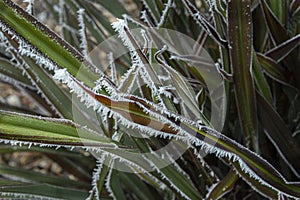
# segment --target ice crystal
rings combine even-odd
[[[152,24],[148,17],[147,13],[144,9],[142,12],[141,10],[141,15],[140,19],[143,21],[150,27],[152,26]]]
[[[187,0],[182,0],[185,6],[190,14],[195,20],[209,35],[210,36],[216,39],[216,41],[220,43],[222,46],[225,44],[227,45],[227,43],[220,35],[216,30],[210,23],[203,15],[201,12],[200,13],[191,2]]]
[[[142,3],[145,7],[147,11],[146,11],[142,14],[145,14],[146,16],[147,12],[151,15],[151,16],[155,23],[156,26],[158,23],[158,22],[154,14],[150,8],[146,0],[141,0]]]
[[[171,188],[175,189],[180,195],[186,199],[190,199],[187,194],[186,194],[175,185],[163,172],[164,171],[160,171],[162,170],[156,166],[152,161],[145,157],[144,158],[155,171],[161,176],[163,180],[165,180],[169,183]]]
[[[96,162],[97,162],[96,167],[94,170],[92,178],[92,190],[90,192],[90,196],[86,199],[93,199],[93,196],[91,195],[95,195],[96,200],[100,200],[98,188],[98,184],[97,184],[99,180],[101,171],[103,168],[104,163],[106,158],[107,158],[107,154],[106,153],[102,153],[102,155],[98,158]]]
[[[138,74],[137,71],[138,73],[137,67],[138,69],[138,65],[134,64],[126,71],[126,72],[122,77],[118,88],[119,90],[124,92],[125,93],[131,93],[134,82],[135,81]],[[131,80],[132,80],[131,83],[130,82],[128,87],[128,81]],[[127,88],[126,89],[126,90],[123,89]],[[132,77],[134,78],[131,78]]]
[[[1,196],[8,197],[10,197],[9,199],[12,199],[11,197],[13,197],[13,199],[26,199],[48,200],[63,200],[60,198],[46,197],[44,196],[31,194],[18,192],[19,193],[7,192],[1,192]]]
[[[111,75],[111,79],[113,83],[114,82],[116,85],[120,85],[118,83],[117,72],[116,68],[115,63],[113,52],[109,52],[107,55],[107,56],[109,63]]]
[[[36,0],[23,0],[24,3],[28,3],[26,7],[26,12],[31,13],[29,14],[33,14],[34,6],[34,1]]]
[[[59,25],[60,35],[63,36],[64,36],[63,29],[66,26],[64,22],[64,15],[65,5],[65,1],[63,0],[59,0],[59,2],[58,6],[55,6],[54,8],[57,12],[59,17],[58,22],[60,26]]]
[[[167,14],[170,8],[171,8],[172,0],[168,0],[168,1],[165,5],[165,7],[162,13],[162,15],[159,22],[158,21],[157,27],[161,27],[165,21],[167,17]]]
[[[88,47],[86,35],[85,30],[84,14],[85,10],[84,9],[80,9],[77,11],[78,17],[78,23],[79,29],[80,41],[80,45],[81,51],[85,58],[88,59]]]
[[[111,190],[110,182],[112,174],[112,173],[114,169],[111,167],[109,170],[107,177],[105,180],[105,187],[109,193],[109,197],[110,195],[113,199],[117,199],[116,198],[112,189]],[[114,163],[114,159],[111,164],[113,167]]]

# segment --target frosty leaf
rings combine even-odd
[[[78,22],[79,28],[80,26],[79,33],[81,38],[80,39],[80,47],[82,51],[81,51],[85,58],[88,59],[88,47],[87,40],[85,32],[85,27],[84,16],[83,18],[84,14],[84,9],[79,9],[77,13],[78,13],[78,20],[79,24]]]
[[[93,187],[89,194],[93,195],[94,193],[95,198],[98,200],[100,199],[99,193],[101,192],[105,182],[105,178],[108,172],[110,164],[110,157],[105,154],[102,154],[100,158],[97,160],[97,164],[95,169],[94,170],[92,180],[92,187]],[[92,196],[89,197],[92,198]]]
[[[157,11],[154,7],[154,4],[151,2],[147,3],[149,2],[146,0],[141,0],[142,4],[145,6],[146,10],[144,13],[144,15],[148,15],[146,14],[149,13],[151,17],[151,19],[153,19],[155,24],[158,24],[158,20],[157,19],[158,15]]]
[[[28,51],[28,55],[30,56],[30,52],[36,53],[38,49],[41,53],[37,55],[32,55],[33,58],[46,60],[50,60],[62,67],[68,68],[71,73],[75,75],[81,66],[85,66],[89,67],[89,70],[87,69],[82,72],[83,77],[82,78],[88,85],[93,86],[93,80],[97,79],[95,73],[95,67],[85,60],[85,58],[76,50],[55,33],[44,25],[38,21],[32,16],[27,13],[21,8],[14,3],[10,1],[6,3],[0,0],[0,5],[3,9],[3,12],[0,13],[0,22],[2,22],[7,26],[5,31],[11,34],[18,40],[20,44],[25,45]],[[1,26],[2,29],[6,27]]]
[[[195,100],[193,97],[194,96],[191,91],[191,90],[186,83],[186,82],[181,75],[172,68],[160,58],[161,54],[166,50],[166,46],[165,48],[159,51],[155,54],[155,58],[158,62],[161,65],[170,73],[172,82],[173,82],[175,88],[178,93],[178,95],[182,98],[183,102],[195,116],[197,120],[197,118],[207,125],[208,125],[208,122],[204,115],[201,113]],[[189,116],[194,119],[195,119],[194,116]]]
[[[37,144],[60,146],[85,147],[116,147],[110,140],[104,137],[99,135],[92,131],[81,127],[67,120],[62,120],[50,118],[37,117],[26,115],[17,114],[8,112],[1,111],[0,114],[1,121],[0,122],[0,131],[1,141],[6,143],[10,139],[12,144],[20,144],[24,143],[26,145]],[[78,136],[78,132],[80,132],[80,137]]]
[[[171,8],[172,0],[168,0],[168,1],[165,5],[165,9],[163,10],[162,15],[158,24],[157,23],[157,27],[161,27],[166,20],[168,13],[169,9]]]
[[[121,123],[128,127],[133,127],[154,135],[162,135],[165,137],[169,135],[177,134],[178,139],[182,138],[180,132],[185,133],[188,140],[197,146],[199,146],[208,153],[213,153],[220,157],[225,157],[239,163],[243,171],[263,184],[286,194],[292,196],[300,196],[300,191],[296,183],[289,183],[267,162],[258,155],[254,153],[232,140],[219,133],[214,130],[204,126],[196,126],[195,123],[171,113],[165,117],[161,114],[157,113],[155,106],[141,99],[134,97],[126,97],[127,100],[115,101],[102,95],[94,94],[90,91],[82,86],[79,85],[83,91],[102,104],[107,107],[112,111],[112,115],[120,119],[120,123]],[[179,119],[181,123],[179,128],[173,119]],[[192,134],[196,132],[196,139]],[[151,118],[151,127],[148,123]],[[101,111],[109,112],[102,108]],[[173,114],[174,118],[170,118]],[[160,128],[155,131],[158,126]],[[162,119],[165,124],[162,124]]]
[[[21,180],[25,182],[40,183],[63,187],[76,188],[80,187],[83,188],[87,189],[89,188],[89,184],[85,183],[87,182],[70,180],[69,178],[63,177],[54,176],[54,175],[50,176],[37,172],[26,169],[21,169],[17,167],[6,166],[1,164],[0,167],[0,171],[2,175],[7,176],[15,177],[15,180]]]
[[[186,6],[191,15],[202,27],[209,35],[210,36],[214,38],[215,40],[219,42],[219,44],[225,47],[228,45],[226,40],[223,39],[217,31],[205,18],[191,3],[191,2],[187,0],[183,0],[184,5]]]
[[[214,185],[209,189],[209,191],[206,196],[206,199],[219,199],[226,194],[232,190],[236,181],[237,181],[238,177],[235,171],[230,171],[223,179]]]
[[[265,53],[266,56],[271,58],[275,60],[278,64],[281,61],[292,51],[300,44],[300,34],[298,34],[298,35],[279,45]]]
[[[251,7],[251,2],[247,1],[230,1],[227,8],[228,16],[228,27],[229,43],[230,47],[229,50],[231,63],[235,84],[235,96],[237,104],[240,124],[242,128],[243,134],[247,139],[243,142],[255,151],[258,151],[258,135],[257,128],[258,124],[257,121],[256,104],[254,83],[251,72],[252,60],[252,28]],[[240,10],[240,12],[236,12],[236,10]]]
[[[3,198],[14,199],[50,199],[55,200],[71,198],[75,200],[81,200],[87,197],[88,193],[84,191],[76,189],[69,189],[69,188],[53,186],[45,184],[21,183],[15,182],[13,186],[11,185],[7,185],[1,186],[1,197]]]

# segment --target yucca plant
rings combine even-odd
[[[40,1],[28,0],[16,3],[10,0],[0,0],[0,78],[21,91],[38,106],[39,110],[1,105],[0,120],[1,155],[19,152],[36,152],[47,157],[60,166],[66,175],[43,174],[7,164],[0,164],[0,199],[209,199],[300,199],[300,154],[299,141],[300,103],[299,99],[300,79],[299,32],[300,4],[298,0],[230,0],[137,0],[133,1],[81,0],[48,0]]]

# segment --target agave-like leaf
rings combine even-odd
[[[278,114],[266,100],[259,94],[257,94],[258,98],[258,115],[263,127],[264,127],[266,134],[277,150],[283,159],[288,165],[298,178],[300,175],[300,164],[298,161],[300,158],[300,148],[296,141],[292,136],[290,131],[282,119]]]
[[[282,192],[288,195],[295,196],[300,196],[300,188],[298,183],[287,183],[280,173],[276,170],[267,162],[259,156],[235,142],[214,130],[204,126],[199,128],[191,123],[189,123],[187,119],[179,118],[180,122],[181,122],[179,130],[187,132],[189,134],[197,133],[196,136],[199,140],[192,139],[192,141],[199,145],[203,145],[207,150],[209,152],[214,152],[221,157],[228,156],[231,158],[239,160],[242,169],[266,185],[278,189],[278,192]],[[119,118],[124,118],[120,122],[125,124],[132,123],[124,119],[128,119],[130,114],[136,128],[138,128],[142,131],[146,129],[148,133],[152,131],[148,128],[154,129],[159,128],[158,130],[163,136],[166,132],[169,135],[178,134],[178,130],[170,127],[177,127],[172,121],[172,117],[167,117],[166,121],[156,117],[161,116],[161,114],[153,115],[153,113],[157,112],[153,105],[141,99],[130,96],[126,98],[129,100],[119,101],[114,101],[102,95],[95,94],[83,86],[79,86],[85,91],[85,93],[90,95],[102,104],[108,107],[114,112],[119,113],[115,116]],[[114,150],[110,149],[109,152],[120,156],[124,158],[127,156],[118,150]],[[138,165],[145,169],[149,168],[142,161]],[[151,126],[149,126],[149,120],[152,119]],[[209,146],[212,142],[216,146]],[[148,126],[147,128],[145,125],[145,121]],[[152,113],[151,116],[147,113]],[[68,86],[73,85],[69,83]],[[205,138],[205,144],[203,142]],[[156,134],[160,133],[154,132]],[[128,109],[129,104],[129,111]]]
[[[251,2],[248,0],[244,1],[230,1],[228,4],[228,28],[230,56],[233,73],[234,84],[235,90],[235,94],[240,122],[245,138],[249,138],[249,141],[245,141],[248,146],[258,152],[258,148],[256,145],[258,144],[257,131],[257,115],[256,110],[255,91],[251,72],[252,56],[252,36],[251,13]]]
[[[285,69],[282,66],[272,59],[271,58],[259,53],[256,54],[257,59],[259,62],[261,66],[265,71],[267,75],[271,76],[273,79],[286,84],[287,82],[287,80],[284,73]]]
[[[290,52],[294,50],[300,43],[300,34],[298,34],[298,35],[281,44],[280,44],[274,48],[265,53],[265,55],[273,59],[277,62],[279,62],[285,58],[286,56],[290,54]]]
[[[69,180],[69,179],[61,177],[47,175],[36,172],[35,172],[14,167],[4,166],[5,165],[0,165],[0,171],[2,175],[16,178],[17,180],[21,178],[24,182],[37,183],[43,183],[52,185],[57,186],[73,188],[86,189],[90,188],[89,187],[89,183],[80,181]]]
[[[260,0],[260,3],[265,20],[266,21],[269,32],[269,33],[275,44],[279,44],[284,42],[288,40],[289,38],[288,34],[286,30],[281,24],[275,15],[270,8],[265,0]]]
[[[241,167],[236,163],[233,163],[232,161],[232,165],[233,165],[235,169],[246,182],[252,185],[252,187],[256,190],[261,194],[267,198],[276,199],[278,198],[278,192],[275,190],[269,187],[262,184],[258,181],[254,179],[248,174],[244,173]]]
[[[11,144],[25,144],[29,145],[34,144],[38,144],[48,146],[54,145],[55,146],[77,146],[82,147],[89,146],[93,146],[98,147],[105,146],[116,147],[108,138],[97,134],[89,129],[83,128],[77,125],[70,121],[52,118],[48,118],[38,117],[7,112],[1,111],[0,114],[0,133],[2,142],[8,142],[11,140]],[[80,133],[80,136],[77,134]]]
[[[257,57],[258,57],[254,51],[253,55],[252,68],[254,80],[255,80],[256,86],[260,92],[261,92],[268,102],[272,103],[272,97],[270,89],[268,83],[267,85],[267,81],[262,72],[260,63],[259,62]]]
[[[16,182],[9,181],[3,180],[5,181],[1,181],[1,199],[50,199],[68,199],[81,200],[87,197],[88,196],[88,192],[77,189],[71,189],[63,187],[54,186],[46,184],[33,184],[23,183],[15,181]]]
[[[232,170],[225,176],[225,177],[211,188],[206,197],[206,199],[219,199],[226,194],[231,191],[234,186],[235,182],[238,180],[238,176],[236,172]]]
[[[1,0],[0,3],[1,10],[0,15],[0,20],[2,28],[8,29],[2,31],[7,31],[16,37],[21,36],[18,41],[28,43],[29,47],[32,51],[36,48],[54,62],[62,67],[68,68],[71,73],[75,76],[80,68],[83,66],[90,66],[92,69],[92,71],[90,69],[82,70],[82,78],[88,85],[93,86],[93,81],[97,80],[98,77],[96,76],[95,72],[92,72],[95,68],[91,66],[77,50],[76,50],[55,33],[37,20],[37,19],[27,13],[21,8],[10,0]],[[51,63],[45,63],[49,65]],[[31,45],[35,46],[33,47],[29,45]]]
[[[30,80],[24,76],[23,77],[23,73],[22,69],[18,68],[15,67],[14,63],[6,59],[2,58],[0,58],[0,72],[2,77],[0,77],[1,79],[11,83],[16,83],[25,87],[32,88]]]
[[[96,67],[85,61],[84,56],[72,50],[68,44],[60,40],[56,35],[50,34],[47,28],[39,24],[35,26],[30,24],[37,22],[8,0],[0,0],[0,20],[2,32],[7,31],[8,35],[12,36],[12,32],[16,34],[18,45],[24,42],[35,55],[40,52],[39,56],[50,59],[54,68],[54,78],[63,82],[83,101],[82,106],[89,106],[106,120],[108,115],[113,123],[104,124],[103,128],[112,132],[118,128],[110,126],[115,123],[139,130],[153,136],[172,137],[189,142],[223,158],[230,158],[226,163],[231,163],[241,176],[251,185],[266,196],[274,198],[282,194],[294,198],[300,198],[299,184],[287,182],[270,164],[259,156],[230,139],[208,127],[197,125],[193,122],[163,108],[136,96],[118,93],[114,88],[113,83],[108,79],[112,89],[107,93],[95,93],[90,90],[93,86],[96,79],[103,75],[99,72],[92,74],[93,70],[97,71]],[[133,169],[133,171],[146,173],[142,175],[145,181],[153,186],[162,190],[162,183],[171,191],[187,198],[198,199],[202,197],[202,190],[195,187],[192,182],[177,163],[159,170],[159,159],[154,162],[147,162],[143,157],[138,161],[132,157],[125,154],[125,150],[134,152],[149,151],[149,139],[131,140],[136,143],[128,142],[128,134],[121,132],[121,141],[133,148],[129,149],[120,148],[113,142],[104,136],[87,129],[63,120],[44,118],[38,119],[23,115],[1,112],[0,119],[1,138],[6,137],[13,144],[38,144],[60,146],[79,146],[88,149],[93,149],[111,157],[111,166],[117,166],[120,160],[122,164]],[[129,184],[131,176],[124,174],[104,165],[98,165],[93,177],[91,196],[99,200],[103,186],[112,196],[120,199],[128,197],[125,190],[138,191],[137,187]],[[71,1],[65,0],[67,8],[71,8],[76,16],[77,11],[84,9],[86,14],[80,20],[81,25],[78,36],[84,38],[84,24],[94,29],[92,33],[98,42],[104,39],[103,32],[113,34],[107,18],[102,16],[98,9],[93,7],[94,3],[102,3],[97,0],[83,1],[75,0]],[[263,65],[251,55],[253,51],[249,50],[245,63],[238,66],[247,68],[248,81],[253,82],[250,71],[251,67],[255,66],[253,78],[258,87],[271,102],[271,97],[259,65]],[[162,21],[171,20],[167,16],[168,6],[165,7],[166,12],[161,12],[164,8],[162,1],[152,1],[144,0],[145,8],[152,18],[147,21],[157,25]],[[217,43],[226,48],[228,43],[222,39],[218,32],[222,32],[222,27],[216,29],[213,24],[202,18],[202,25],[216,37]],[[90,69],[84,72],[84,77],[79,77],[79,81],[74,78],[79,67],[86,64]],[[123,14],[111,7],[108,0],[103,3],[105,9],[110,10],[115,16]],[[64,44],[67,44],[66,49],[60,57],[51,51],[47,55],[43,55],[50,49],[60,52]],[[220,4],[218,8],[223,18],[227,16],[222,9],[223,2],[219,1]],[[224,193],[217,186],[215,197],[220,197]],[[152,146],[160,147],[159,141],[150,139]],[[39,45],[33,41],[33,34],[37,34]],[[144,170],[149,168],[156,169],[151,175]],[[147,187],[134,177],[132,179],[144,186],[145,191]],[[75,134],[78,130],[83,131],[83,135],[79,136]],[[146,55],[146,51],[137,52],[142,57]],[[144,198],[148,196],[146,192],[137,196]],[[102,26],[94,26],[91,19]],[[229,62],[224,59],[228,72]],[[252,48],[249,39],[246,46]],[[222,56],[228,56],[225,49]],[[169,10],[176,13],[178,8]],[[76,36],[67,40],[72,42]],[[119,6],[120,2],[111,2]],[[19,14],[14,14],[13,10],[17,10]],[[256,64],[251,65],[252,58]],[[72,16],[72,20],[76,21],[76,17]],[[58,68],[68,68],[62,71]],[[191,72],[184,70],[190,76]],[[158,76],[153,72],[153,78]],[[246,13],[250,15],[248,7]],[[253,93],[254,87],[249,89]],[[82,168],[83,163],[78,160]],[[92,75],[91,80],[86,78]],[[30,29],[24,29],[27,25]],[[52,74],[52,70],[46,72]],[[240,2],[233,2],[234,5]],[[196,14],[197,9],[193,8]],[[59,76],[60,72],[64,76]],[[148,99],[152,99],[150,94]],[[101,163],[106,163],[100,159]]]

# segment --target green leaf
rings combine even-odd
[[[12,185],[6,185],[4,181],[3,180],[0,190],[0,195],[1,193],[3,198],[3,196],[10,197],[14,197],[14,199],[20,197],[23,199],[31,199],[52,198],[66,199],[75,200],[81,200],[87,198],[88,194],[88,192],[87,191],[83,191],[76,189],[72,189],[44,184],[27,184],[29,183],[23,184],[14,182]]]
[[[230,1],[228,5],[228,31],[230,46],[230,56],[233,74],[234,83],[235,91],[235,95],[239,117],[241,127],[244,134],[244,138],[246,139],[245,144],[256,151],[258,151],[257,124],[257,119],[256,106],[254,85],[251,73],[252,53],[252,41],[251,8],[251,0],[246,0],[244,1]],[[249,138],[247,142],[247,138]]]
[[[114,146],[112,142],[108,139],[102,136],[98,135],[91,131],[83,128],[77,125],[70,121],[51,118],[35,117],[33,116],[17,114],[8,112],[0,111],[0,138],[8,140],[24,142],[29,142],[29,144],[35,143],[52,145],[51,144],[57,145],[68,146],[67,145],[84,147],[84,145],[89,146],[94,146],[99,147],[108,145],[109,146]],[[80,136],[77,134],[80,133]]]
[[[23,72],[20,68],[16,68],[12,62],[6,59],[0,57],[0,74],[7,77],[7,78],[11,79],[17,83],[23,86],[28,87],[32,87],[30,82],[29,79],[24,76],[23,77]]]
[[[270,8],[273,12],[276,17],[279,21],[280,23],[284,23],[286,19],[286,14],[287,10],[286,6],[287,4],[286,0],[271,0],[273,1],[269,1]]]
[[[234,167],[234,168],[247,183],[251,185],[257,190],[262,194],[268,198],[277,199],[278,197],[278,192],[271,188],[265,185],[260,183],[260,182],[256,180],[248,174],[243,171],[241,167],[237,163],[231,162]]]
[[[224,178],[215,185],[213,187],[211,191],[210,191],[206,197],[206,199],[219,199],[226,194],[232,190],[236,181],[238,180],[238,176],[236,172],[232,170],[224,177]]]
[[[252,67],[253,75],[256,85],[256,86],[260,92],[261,92],[268,102],[272,103],[272,97],[271,93],[270,88],[264,75],[261,69],[261,66],[259,62],[257,57],[257,53],[254,52],[253,55]]]
[[[279,62],[282,60],[294,50],[300,43],[300,34],[296,35],[296,36],[281,44],[280,44],[274,48],[265,53],[265,55],[273,59],[277,62]]]
[[[0,22],[2,22],[10,28],[18,38],[20,35],[25,41],[32,45],[49,58],[55,63],[64,68],[67,68],[70,73],[75,76],[80,68],[84,66],[89,66],[88,62],[84,59],[82,55],[55,33],[44,25],[38,21],[32,16],[25,11],[10,0],[7,1],[1,0],[0,3],[1,10],[0,15]],[[81,78],[87,85],[92,86],[97,78],[96,74],[86,68],[86,70],[82,70],[82,76]]]
[[[266,100],[257,92],[258,106],[258,116],[261,123],[264,129],[266,134],[281,156],[295,174],[300,178],[300,161],[299,163],[300,157],[300,147],[292,136],[292,134],[280,116]]]
[[[89,189],[89,184],[86,182],[76,181],[72,180],[62,177],[52,176],[48,174],[43,174],[36,172],[19,168],[11,167],[3,165],[0,165],[0,174],[12,177],[16,177],[17,179],[21,179],[25,182],[34,183],[43,183],[58,186],[73,188]]]
[[[275,15],[267,4],[265,0],[260,0],[260,4],[264,15],[265,21],[267,25],[269,33],[273,40],[275,44],[279,44],[284,42],[288,40],[289,38],[288,34],[286,30],[279,21]]]
[[[258,53],[256,55],[259,62],[261,66],[265,71],[267,74],[267,75],[271,76],[274,80],[276,80],[285,84],[287,83],[287,80],[285,76],[285,71],[283,67],[279,64],[278,64],[272,59],[262,54]]]

